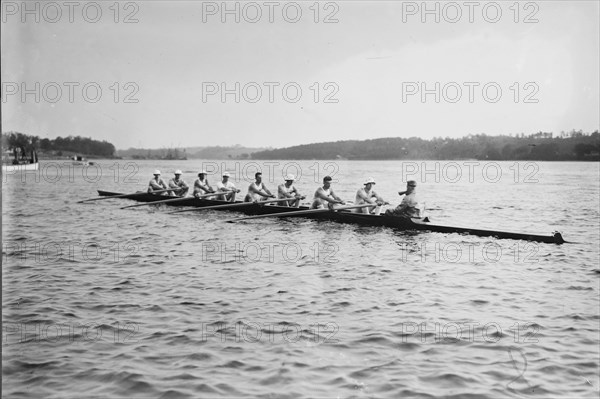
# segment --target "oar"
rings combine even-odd
[[[123,194],[111,196],[104,196],[97,198],[88,199],[79,201],[76,202],[79,203],[83,203],[85,202],[101,200],[115,198],[121,198],[125,197],[142,195],[160,193],[170,191],[175,191],[172,189],[163,189],[165,190],[161,190],[153,191],[149,193],[145,191],[143,192],[138,192],[130,194]]]
[[[119,209],[123,209],[137,207],[151,205],[167,203],[175,202],[192,199],[195,198],[202,198],[211,196],[215,195],[212,192],[211,194],[207,194],[196,197],[187,197],[170,199],[164,200],[147,202],[139,204],[130,205],[128,206],[122,207]]]
[[[284,199],[278,199],[270,200],[255,202],[250,202],[232,203],[221,205],[217,205],[205,207],[199,207],[190,209],[186,209],[168,212],[170,214],[183,212],[198,211],[214,209],[232,208],[236,207],[240,207],[254,205],[259,205],[271,203],[289,201],[289,197]]]
[[[354,209],[364,208],[373,206],[370,204],[364,204],[362,205],[355,205],[339,207],[332,210],[328,208],[318,209],[314,209],[302,211],[285,212],[269,214],[262,215],[258,215],[226,220],[225,222],[231,223],[239,221],[259,218],[270,217],[275,217],[296,216],[317,213],[333,212],[341,210]]]

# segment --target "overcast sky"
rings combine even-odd
[[[52,4],[27,2],[33,13],[26,13],[20,2],[2,2],[2,129],[47,137],[78,135],[111,141],[117,148],[222,145],[268,146],[279,147],[323,141],[388,137],[460,137],[471,133],[502,134],[579,129],[590,132],[599,128],[599,1],[565,1],[505,2],[441,3],[427,2],[431,14],[423,14],[422,2],[371,1],[226,3],[233,13],[225,14],[221,2],[164,1],[122,2],[117,9],[112,2],[78,3],[70,10],[62,1]]]

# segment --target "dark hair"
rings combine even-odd
[[[327,181],[332,181],[332,177],[330,176],[325,176],[323,179],[323,183],[325,183]]]
[[[255,178],[256,178],[260,175],[262,175],[262,173],[260,172],[256,172],[255,174]]]

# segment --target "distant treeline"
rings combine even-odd
[[[551,161],[585,160],[600,161],[600,133],[596,131],[590,134],[579,131],[563,132],[557,137],[553,137],[553,133],[541,132],[527,136],[523,134],[515,136],[504,135],[500,136],[472,135],[462,138],[436,138],[428,140],[416,137],[406,138],[384,138],[360,141],[354,140],[318,143],[251,153],[252,159],[262,160],[279,159],[305,160],[318,159],[381,160],[400,160],[404,159],[435,160],[475,159],[480,160],[528,160]]]
[[[130,148],[126,150],[118,150],[116,154],[120,157],[135,159],[165,160],[186,160],[187,158],[186,150],[177,148],[161,149],[144,149]]]
[[[40,151],[62,155],[62,152],[70,152],[83,155],[89,155],[109,158],[114,156],[115,150],[114,145],[106,141],[100,141],[78,136],[58,137],[54,139],[45,138],[41,139],[37,136],[28,135],[16,132],[9,132],[2,135],[2,146],[4,150],[9,149],[19,148],[28,152],[32,150]]]
[[[252,152],[264,150],[266,148],[254,148],[244,147],[240,145],[232,146],[189,147],[169,149],[154,149],[132,148],[125,150],[118,150],[117,155],[124,158],[143,159],[181,159],[185,158],[190,159],[249,159]]]

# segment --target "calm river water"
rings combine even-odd
[[[491,398],[599,397],[600,172],[598,163],[372,162],[345,161],[253,162],[229,161],[102,161],[88,168],[46,161],[37,173],[3,176],[2,203],[3,395],[7,397],[222,397],[456,397]],[[298,219],[260,219],[237,224],[221,223],[239,213],[213,211],[167,214],[167,206],[118,209],[134,202],[115,198],[78,205],[77,200],[95,197],[97,188],[129,193],[144,189],[155,167],[168,179],[176,168],[190,184],[201,167],[209,170],[211,184],[225,168],[244,192],[258,166],[272,192],[285,172],[299,176],[298,189],[311,197],[323,176],[332,174],[336,193],[349,201],[368,176],[377,180],[376,191],[396,205],[407,178],[419,181],[418,194],[433,222],[543,234],[560,230],[568,245],[541,244],[434,233],[412,233]]]

